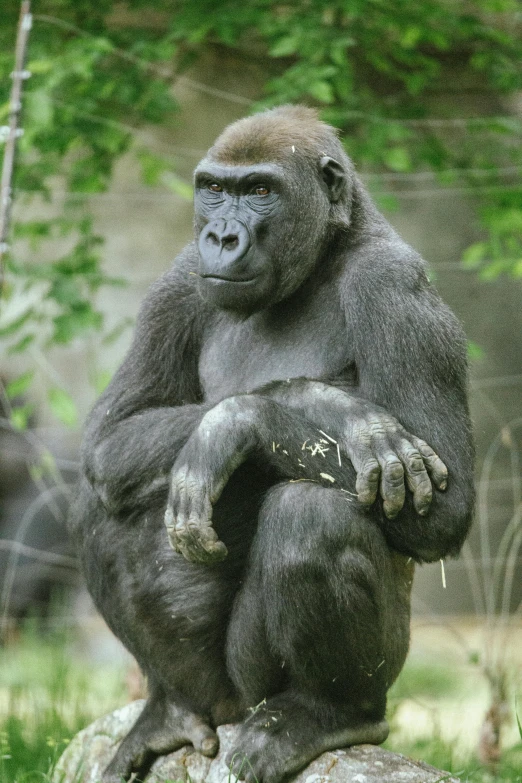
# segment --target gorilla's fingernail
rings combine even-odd
[[[419,508],[418,514],[421,516],[426,516],[428,512],[428,508],[421,508],[420,510]]]
[[[439,486],[440,490],[445,490],[447,487],[447,481],[445,480],[441,482]]]

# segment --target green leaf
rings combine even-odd
[[[79,280],[75,279],[70,276],[62,276],[54,281],[48,293],[48,297],[53,299],[62,306],[66,306],[81,301],[81,288]]]
[[[53,107],[48,93],[43,90],[38,90],[28,94],[26,101],[26,111],[31,123],[41,128],[51,125],[53,117]]]
[[[173,192],[177,195],[188,201],[191,201],[193,197],[193,186],[183,181],[182,179],[171,173],[165,173],[162,178],[162,182]]]
[[[491,281],[496,279],[503,273],[509,271],[510,264],[509,261],[504,258],[499,258],[489,263],[480,270],[480,278],[485,281]]]
[[[142,150],[138,154],[137,156],[141,166],[141,174],[144,183],[150,186],[156,186],[160,181],[161,176],[165,170],[165,161],[161,158],[146,151]]]
[[[91,306],[88,302],[83,302],[71,308],[70,312],[65,313],[58,316],[53,319],[55,329],[53,337],[55,342],[64,344],[69,342],[74,338],[91,328],[100,329],[103,322],[103,318],[101,314],[93,310]]]
[[[53,413],[61,422],[67,426],[72,427],[76,426],[78,418],[77,408],[70,395],[62,389],[56,387],[49,390],[48,395],[49,404]]]
[[[374,199],[381,210],[391,212],[397,212],[400,207],[400,201],[395,195],[391,194],[385,194],[377,192],[372,194]]]
[[[35,339],[35,334],[27,334],[19,340],[8,348],[7,353],[10,355],[18,353],[22,353]]]
[[[393,147],[384,151],[383,156],[383,160],[387,167],[396,172],[409,172],[412,168],[412,162],[408,150],[404,147]]]
[[[308,88],[308,93],[317,100],[323,103],[334,103],[334,96],[332,87],[330,83],[323,80],[320,80],[312,83]]]
[[[13,427],[18,430],[23,430],[27,429],[30,417],[34,410],[35,406],[32,402],[28,404],[14,408],[11,413],[10,417],[10,421]]]
[[[21,327],[27,321],[31,318],[33,314],[31,310],[29,310],[22,315],[4,326],[0,327],[0,337],[6,337],[16,333]]]
[[[94,380],[94,387],[97,394],[101,394],[103,392],[110,382],[112,377],[112,373],[107,370],[103,370],[98,373]]]
[[[293,55],[297,51],[299,40],[297,36],[285,36],[278,41],[269,51],[270,56],[275,58]]]
[[[469,268],[476,268],[484,259],[488,249],[488,246],[486,242],[477,242],[470,246],[463,252],[462,259],[464,265]]]
[[[28,371],[6,385],[5,390],[7,397],[11,400],[23,394],[31,385],[34,375],[34,371]]]
[[[422,36],[422,30],[417,26],[407,26],[401,37],[400,43],[403,48],[411,49],[415,47],[419,41]]]
[[[33,75],[39,75],[49,73],[53,68],[53,60],[49,59],[42,59],[40,60],[32,60],[27,63],[27,68],[31,73]]]
[[[43,449],[40,453],[40,459],[38,463],[29,465],[29,472],[33,481],[39,481],[46,476],[53,477],[56,481],[60,479],[59,473],[54,456],[48,449]]]
[[[481,346],[476,343],[472,341],[468,341],[467,351],[468,353],[468,357],[472,360],[478,361],[483,359],[485,355],[484,350]]]

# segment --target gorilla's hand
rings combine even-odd
[[[359,501],[368,506],[375,501],[379,489],[383,502],[383,509],[386,516],[391,519],[397,515],[405,504],[405,483],[412,493],[415,510],[419,515],[427,515],[432,498],[432,481],[439,490],[446,490],[448,473],[446,466],[427,443],[407,432],[397,420],[383,409],[358,398],[349,398],[344,419],[344,432],[340,444],[350,459],[357,473],[356,488]]]
[[[237,398],[230,398],[219,403],[207,413],[179,453],[171,472],[170,491],[165,517],[165,523],[172,548],[183,555],[188,561],[211,564],[223,560],[227,554],[227,547],[219,539],[212,525],[212,508],[219,498],[230,476],[244,462],[254,445],[252,422],[247,406],[241,405]]]
[[[427,515],[432,498],[432,482],[438,490],[445,490],[447,483],[448,469],[427,443],[408,432],[394,417],[381,407],[340,388],[318,381],[299,378],[284,382],[275,382],[259,390],[261,394],[302,413],[324,433],[338,444],[342,452],[350,459],[357,474],[356,487],[359,501],[366,506],[375,502],[379,490],[383,501],[384,512],[388,518],[395,518],[405,503],[405,483],[413,494],[414,509],[421,515]]]

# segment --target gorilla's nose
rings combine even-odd
[[[250,247],[250,238],[246,226],[239,221],[234,219],[230,220],[218,219],[207,224],[201,233],[198,242],[202,266],[201,273],[205,276],[219,276],[229,271],[232,272],[231,267],[238,265]],[[237,267],[236,272],[240,274],[241,270]]]
[[[239,245],[239,237],[237,233],[228,232],[224,236],[215,231],[210,230],[207,234],[206,239],[207,244],[213,244],[216,246],[220,245],[222,249],[230,251],[236,249]]]

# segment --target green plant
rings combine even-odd
[[[50,773],[56,761],[74,735],[88,724],[101,711],[108,711],[116,707],[125,697],[123,685],[124,671],[121,665],[106,666],[94,665],[80,658],[74,653],[75,634],[61,629],[49,630],[44,634],[36,619],[27,623],[18,642],[7,646],[3,651],[0,673],[0,692],[4,706],[0,712],[0,778],[3,783],[26,783],[33,780],[50,780]]]

